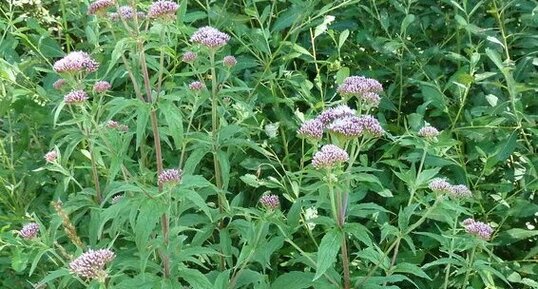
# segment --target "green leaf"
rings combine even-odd
[[[414,264],[408,263],[400,263],[395,266],[394,271],[394,272],[405,273],[413,274],[414,275],[431,281],[431,279],[421,268]]]
[[[135,113],[137,117],[136,126],[136,150],[138,150],[143,140],[145,140],[146,131],[149,118],[150,108],[147,104],[142,104],[137,107],[137,109]]]
[[[415,19],[415,15],[413,14],[407,14],[403,20],[401,24],[400,31],[401,35],[402,34],[406,33],[408,27]]]
[[[350,32],[347,28],[346,30],[342,31],[339,36],[338,45],[339,49],[341,49],[345,43],[350,34]]]
[[[518,134],[514,131],[507,140],[503,143],[502,148],[498,154],[497,153],[496,157],[498,161],[503,161],[507,160],[510,155],[514,152],[518,138]]]
[[[343,239],[342,233],[338,230],[334,229],[326,233],[322,240],[321,240],[317,255],[316,269],[316,273],[313,280],[316,280],[324,274],[330,267],[334,265],[336,261],[336,257],[339,250]]]
[[[310,288],[312,285],[313,273],[308,272],[304,272],[292,271],[292,272],[281,274],[271,285],[270,289],[280,289],[284,288],[289,289],[299,289]]]

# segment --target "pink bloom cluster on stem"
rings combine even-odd
[[[108,8],[113,7],[115,4],[115,0],[96,0],[89,5],[88,12],[89,15],[104,14]]]
[[[462,222],[467,233],[474,235],[484,240],[488,240],[490,239],[493,232],[493,228],[489,225],[485,223],[478,221],[475,220],[471,218],[466,219]]]
[[[319,151],[314,154],[312,161],[312,165],[317,169],[328,168],[332,168],[341,164],[348,161],[349,157],[348,153],[344,150],[335,145],[331,144],[327,144],[322,147]]]
[[[44,155],[44,159],[49,163],[55,162],[57,160],[58,154],[56,150],[51,150]]]
[[[224,33],[213,27],[209,26],[204,27],[200,28],[191,36],[190,41],[194,43],[198,43],[211,49],[217,49],[227,44],[230,39],[230,37],[228,34]]]
[[[170,1],[160,0],[153,3],[152,4],[149,8],[147,16],[151,19],[157,19],[159,18],[169,20],[175,18],[175,14],[179,6],[177,3]]]
[[[115,254],[111,250],[107,249],[103,249],[95,250],[90,249],[74,260],[69,264],[69,268],[72,273],[82,278],[87,279],[96,279],[103,280],[106,278],[107,274],[105,270],[105,266],[115,258]]]
[[[186,63],[192,63],[197,60],[197,55],[196,53],[191,51],[188,51],[184,53],[182,57],[182,61]]]
[[[273,210],[277,209],[280,205],[279,197],[273,194],[266,194],[262,196],[259,201],[262,205],[265,208],[269,210]]]
[[[112,87],[110,83],[107,81],[98,81],[94,84],[93,89],[93,91],[97,93],[102,93],[107,91]]]
[[[433,140],[439,135],[439,131],[436,128],[432,126],[427,125],[423,127],[418,131],[418,135],[428,140]]]
[[[38,224],[34,222],[24,225],[22,228],[19,232],[19,235],[23,238],[28,240],[36,238],[39,233],[39,229],[40,229]]]
[[[178,169],[166,169],[168,170],[164,170],[159,174],[158,179],[158,183],[159,185],[172,184],[176,184],[180,182],[182,178],[183,173],[182,170]]]
[[[88,53],[80,51],[73,51],[68,54],[64,57],[54,63],[53,68],[57,73],[76,73],[84,71],[87,72],[93,72],[97,70],[100,64],[90,57]]]
[[[381,99],[379,95],[383,90],[382,84],[376,80],[371,78],[367,78],[363,76],[351,76],[344,79],[342,84],[338,87],[337,91],[340,95],[345,96],[354,96],[361,100],[368,105],[374,107],[378,106]]]
[[[75,104],[80,104],[85,102],[88,98],[88,96],[86,92],[82,90],[74,90],[64,96],[64,101],[65,103],[70,105]]]
[[[454,198],[465,198],[472,197],[472,193],[468,187],[462,184],[454,185],[450,184],[449,182],[444,179],[440,178],[436,178],[431,180],[428,186],[430,190],[438,193],[445,194],[445,193]]]

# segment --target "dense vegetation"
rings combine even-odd
[[[0,4],[0,289],[29,288],[276,288],[538,288],[538,190],[537,155],[538,85],[538,2],[530,0],[336,0],[226,0],[222,1],[48,0],[12,0]]]

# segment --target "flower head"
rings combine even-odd
[[[338,87],[337,92],[343,96],[354,96],[365,102],[367,104],[374,107],[378,106],[380,98],[379,93],[383,91],[383,87],[377,80],[360,76],[352,76],[345,78],[342,84]]]
[[[198,91],[202,90],[205,86],[202,82],[198,81],[195,81],[189,84],[189,89],[193,91]]]
[[[349,160],[349,156],[346,151],[342,149],[335,145],[329,144],[323,146],[319,151],[315,153],[312,160],[312,164],[316,169],[327,168],[331,168]]]
[[[84,71],[88,72],[93,72],[97,70],[100,65],[86,53],[81,51],[73,51],[68,54],[63,58],[59,60],[54,63],[53,68],[57,73],[75,73]]]
[[[355,116],[347,116],[342,118],[339,118],[330,123],[328,127],[329,132],[333,133],[340,136],[347,138],[354,138],[360,136],[363,132],[363,128],[360,122],[360,118]]]
[[[323,129],[324,127],[322,122],[317,119],[313,119],[311,120],[305,121],[297,131],[297,133],[299,137],[315,141],[320,141],[323,135]]]
[[[51,163],[57,160],[58,154],[56,150],[51,150],[44,155],[44,160],[45,158],[46,162]]]
[[[435,178],[430,182],[428,186],[432,191],[440,193],[448,193],[451,189],[452,187],[453,186],[444,179],[440,178]]]
[[[235,57],[230,55],[223,57],[223,63],[225,67],[231,68],[237,64],[237,61]]]
[[[177,3],[170,1],[161,0],[154,2],[149,8],[148,13],[148,17],[151,19],[155,19],[159,18],[167,20],[171,20],[175,18],[175,14],[179,6]]]
[[[259,201],[262,205],[265,208],[269,210],[273,210],[277,209],[280,205],[279,197],[273,194],[266,194],[262,196]]]
[[[194,43],[197,43],[212,49],[217,49],[227,44],[230,39],[230,37],[228,34],[224,33],[213,27],[207,26],[200,28],[191,36],[190,41]]]
[[[70,105],[73,104],[80,104],[84,102],[88,99],[87,93],[82,90],[74,90],[64,96],[64,101],[65,103]]]
[[[134,18],[135,12],[134,8],[126,5],[124,6],[119,7],[118,12],[120,18],[124,20],[130,20]]]
[[[468,187],[462,184],[458,185],[455,185],[451,186],[447,192],[449,195],[455,198],[463,198],[472,197],[472,193]]]
[[[370,115],[366,115],[359,117],[358,123],[366,133],[367,133],[371,136],[376,137],[380,137],[384,134],[384,130],[377,119]]]
[[[110,120],[106,123],[106,127],[111,129],[115,129],[119,131],[124,132],[128,131],[128,126],[124,124],[120,124],[119,122],[113,120]]]
[[[54,85],[52,85],[54,89],[59,90],[67,83],[65,79],[59,78],[61,79],[56,80],[53,84]]]
[[[474,235],[480,238],[485,240],[489,240],[490,239],[493,232],[493,228],[489,225],[485,223],[478,221],[475,220],[471,218],[469,218],[465,220],[464,219],[463,224],[467,233]]]
[[[184,53],[182,57],[182,61],[186,63],[193,63],[197,58],[197,54],[191,51],[188,51]]]
[[[119,20],[120,19],[119,17],[119,13],[115,12],[110,12],[112,13],[108,13],[108,18],[112,21],[114,22]]]
[[[276,123],[269,123],[264,126],[264,130],[266,134],[269,138],[273,138],[277,137],[280,124],[279,122],[274,122]]]
[[[19,235],[23,238],[28,240],[36,238],[39,233],[39,231],[40,229],[38,224],[34,222],[24,225],[22,228],[19,232]]]
[[[168,169],[161,172],[158,177],[158,183],[159,185],[170,184],[176,184],[180,182],[182,177],[182,171],[177,169]]]
[[[111,250],[107,249],[103,249],[95,250],[90,249],[74,260],[70,262],[69,267],[70,271],[74,274],[82,278],[87,279],[97,279],[101,280],[106,278],[107,274],[104,268],[110,262],[115,258],[115,254]]]
[[[94,84],[93,89],[93,91],[97,93],[102,93],[107,91],[111,88],[111,84],[107,81],[98,81]]]
[[[349,106],[345,105],[341,105],[334,107],[324,111],[319,115],[316,119],[321,122],[325,125],[327,125],[337,119],[340,118],[351,116],[355,116],[355,110],[351,109]]]
[[[115,6],[115,0],[96,0],[89,5],[88,12],[89,15],[104,14],[107,8]]]
[[[426,125],[419,130],[418,135],[428,140],[433,140],[439,135],[439,131],[434,127],[427,125]]]

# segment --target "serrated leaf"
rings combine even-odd
[[[337,254],[340,249],[341,243],[343,238],[342,233],[338,230],[332,230],[327,232],[321,240],[317,255],[316,268],[316,273],[313,279],[315,281],[325,273],[329,268],[335,264]]]

